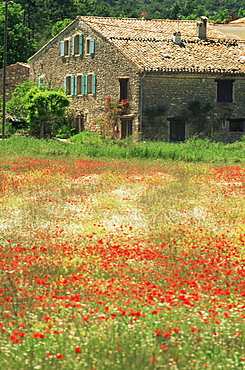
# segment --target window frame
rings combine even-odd
[[[64,88],[66,92],[66,95],[74,96],[77,95],[92,95],[96,94],[96,87],[97,81],[96,74],[92,73],[85,75],[68,75],[64,76]]]
[[[73,76],[69,75],[65,75],[67,76],[64,76],[64,87],[66,95],[69,95],[70,97],[71,93],[71,77]]]
[[[229,123],[229,132],[234,133],[245,133],[245,118],[240,118],[234,119],[230,118],[228,119]],[[237,126],[236,127],[236,129],[232,129],[232,125],[234,125],[233,127]],[[241,128],[240,130],[239,128],[239,124]],[[243,129],[242,127],[243,124]]]
[[[234,99],[233,95],[234,93],[234,84],[235,80],[233,79],[216,79],[215,81],[217,84],[217,88],[216,86],[217,91],[216,100],[220,103],[232,103]]]
[[[86,42],[85,53],[88,55],[93,55],[95,52],[95,39],[91,38],[86,38]]]
[[[129,84],[129,78],[127,77],[120,77],[119,79],[118,77],[120,87],[118,88],[120,88],[119,95],[120,96],[119,99],[120,101],[125,100],[129,99],[128,98]]]
[[[76,35],[72,35],[72,55],[82,55],[83,53],[83,34],[74,34]]]
[[[71,56],[70,55],[70,38],[68,39],[68,38],[60,41],[60,56],[65,57]]]

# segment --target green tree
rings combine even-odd
[[[22,62],[26,62],[29,57],[34,53],[35,49],[35,45],[34,40],[29,38],[29,30],[24,24],[24,11],[20,4],[8,4],[8,26],[7,33],[8,43],[7,60],[7,64],[10,65],[16,63],[17,61]],[[3,40],[4,38],[4,31],[5,9],[5,2],[0,2],[0,39]],[[0,62],[0,69],[3,65],[3,50],[4,46],[2,41],[0,44],[0,53],[1,57]]]
[[[69,98],[64,93],[63,89],[40,85],[29,81],[23,83],[18,85],[15,90],[12,98],[7,102],[7,112],[16,117],[23,119],[27,122],[30,133],[38,136],[41,138],[53,135],[55,135],[61,126],[66,124],[65,123],[66,108],[69,106],[70,102]]]
[[[65,119],[66,108],[68,107],[70,102],[64,92],[60,90],[41,89],[37,90],[34,88],[29,91],[26,95],[24,100],[24,104],[26,108],[27,112],[27,121],[29,125],[30,132],[36,134],[41,138],[52,136],[55,132],[59,126],[60,126],[64,123]]]
[[[51,36],[54,37],[60,32],[67,26],[72,22],[72,19],[66,18],[64,20],[58,21],[54,24],[51,30]]]
[[[6,107],[7,113],[16,118],[25,120],[27,116],[27,114],[26,105],[24,104],[24,100],[27,93],[32,89],[34,89],[38,90],[39,88],[39,84],[35,82],[29,81],[31,80],[26,80],[26,81],[17,85],[14,91],[11,96],[11,99],[7,102]]]

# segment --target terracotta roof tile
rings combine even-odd
[[[80,16],[79,19],[87,24],[113,44],[142,71],[169,71],[204,72],[245,73],[245,45],[237,40],[232,39],[220,32],[209,22],[207,24],[207,39],[199,39],[197,36],[197,21],[153,20],[110,18]],[[181,32],[181,45],[175,44],[172,39],[175,31]]]

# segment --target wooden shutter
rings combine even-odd
[[[77,95],[77,76],[74,76],[74,95]]]
[[[95,40],[94,39],[90,39],[89,48],[89,53],[94,54],[95,50]]]
[[[71,95],[76,95],[76,76],[71,76],[71,85],[70,92],[71,90]]]
[[[95,94],[96,92],[96,76],[94,73],[92,76],[92,94]]]
[[[60,56],[64,56],[65,54],[65,43],[63,39],[61,42],[60,40]]]
[[[41,77],[39,79],[39,84],[44,85],[44,79],[45,78]]]
[[[66,80],[66,76],[64,76],[64,86],[65,94],[67,94],[67,87]]]
[[[88,75],[82,75],[82,94],[84,95],[88,93]]]
[[[217,101],[220,102],[232,102],[233,98],[233,84],[234,80],[216,80],[217,84]]]
[[[80,34],[79,37],[79,54],[82,55],[83,53],[83,34]]]
[[[72,35],[72,55],[75,55],[75,37],[76,36]]]

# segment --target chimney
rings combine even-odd
[[[176,33],[176,30],[173,34],[173,42],[178,45],[182,44],[181,43],[181,35],[180,31],[177,31]]]
[[[142,12],[141,15],[143,20],[148,20],[148,12]]]
[[[207,24],[207,20],[208,18],[204,16],[202,16],[201,19],[201,21],[197,22],[197,36],[201,39],[206,39]]]

